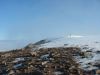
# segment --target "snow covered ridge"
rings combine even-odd
[[[7,51],[15,49],[19,49],[24,47],[28,45],[32,45],[31,46],[35,44],[36,45],[41,45],[41,47],[53,47],[68,46],[78,46],[76,45],[80,46],[85,45],[89,45],[89,47],[100,49],[100,45],[99,47],[100,43],[100,36],[90,36],[76,35],[67,35],[63,36],[60,36],[56,38],[49,38],[43,39],[37,42],[34,42],[34,40],[0,40],[0,51],[2,52],[3,51]]]
[[[58,38],[51,40],[53,39],[46,39],[47,42],[47,40],[50,41],[42,44],[41,43],[41,47],[48,47],[46,48],[53,47],[59,47],[72,46],[80,46],[78,47],[86,46],[86,45],[91,48],[97,48],[95,49],[100,50],[100,40],[96,40],[98,39],[94,40],[94,38],[90,37],[82,36],[71,35],[73,36],[62,37]]]
[[[35,43],[31,43],[26,46],[32,48],[32,47],[35,48],[35,47],[40,48],[46,48],[59,47],[76,47],[74,46],[82,47],[87,46],[89,48],[94,48],[94,50],[100,50],[100,40],[99,40],[97,36],[97,38],[93,37],[82,36],[78,35],[69,35],[65,37],[53,38],[49,38],[41,40]]]

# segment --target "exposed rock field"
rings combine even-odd
[[[0,75],[23,75],[21,74],[26,75],[88,75],[86,74],[91,75],[95,75],[94,72],[94,70],[96,74],[97,71],[99,75],[99,69],[95,68],[97,69],[93,70],[94,69],[90,70],[85,70],[82,68],[80,63],[78,62],[77,61],[76,57],[85,58],[86,58],[85,55],[86,57],[85,53],[87,52],[83,52],[82,53],[81,48],[75,47],[59,47],[57,48],[41,48],[38,50],[36,50],[34,51],[29,48],[20,49],[18,50],[14,50],[6,52],[1,52],[0,55]],[[100,66],[99,64],[98,64],[97,65],[99,68]],[[91,64],[91,65],[93,64],[89,63],[87,64]],[[96,67],[96,64],[95,65]]]

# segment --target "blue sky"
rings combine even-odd
[[[98,0],[0,0],[0,40],[39,40],[44,38],[61,36],[69,34],[82,35],[100,35],[100,1]]]

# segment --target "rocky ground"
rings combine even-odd
[[[50,48],[44,48],[36,49],[34,50],[29,47],[24,47],[26,48],[16,50],[12,50],[7,52],[1,52],[0,55],[0,75],[94,75],[98,74],[99,75],[100,73],[100,64],[98,63],[93,64],[96,66],[98,66],[98,68],[93,69],[89,70],[85,70],[82,66],[81,63],[83,62],[78,62],[78,57],[80,60],[80,58],[82,59],[87,58],[86,55],[89,51],[85,52],[87,51],[82,51],[81,48],[77,47],[66,47]],[[88,63],[89,65],[93,65],[92,63]],[[90,52],[91,54],[91,51]]]
[[[4,52],[0,53],[0,75],[23,75],[21,74],[28,75],[82,75],[82,70],[78,67],[80,66],[74,59],[73,55],[81,53],[80,52],[80,48],[70,47],[66,48],[42,48],[38,50],[33,51],[27,48],[18,50],[14,50],[6,52]]]

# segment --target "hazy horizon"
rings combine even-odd
[[[100,36],[96,37],[98,36],[84,36],[76,35],[72,35],[73,36],[69,37],[70,35],[65,35],[67,36],[63,35],[63,36],[48,38],[43,38],[39,40],[0,40],[0,51],[6,51],[10,50],[23,48],[27,45],[31,43],[33,43],[34,45],[34,43],[44,39],[51,39],[49,40],[58,38],[60,40],[56,40],[57,43],[52,43],[56,46],[58,44],[63,44],[61,45],[67,44],[71,44],[69,43],[77,45],[75,44],[79,43],[84,45],[88,45],[89,42],[90,47],[93,43],[98,42],[100,42],[100,38],[99,40]],[[92,47],[94,47],[97,45],[95,44],[96,45]],[[54,42],[56,41],[54,40],[53,40]]]

